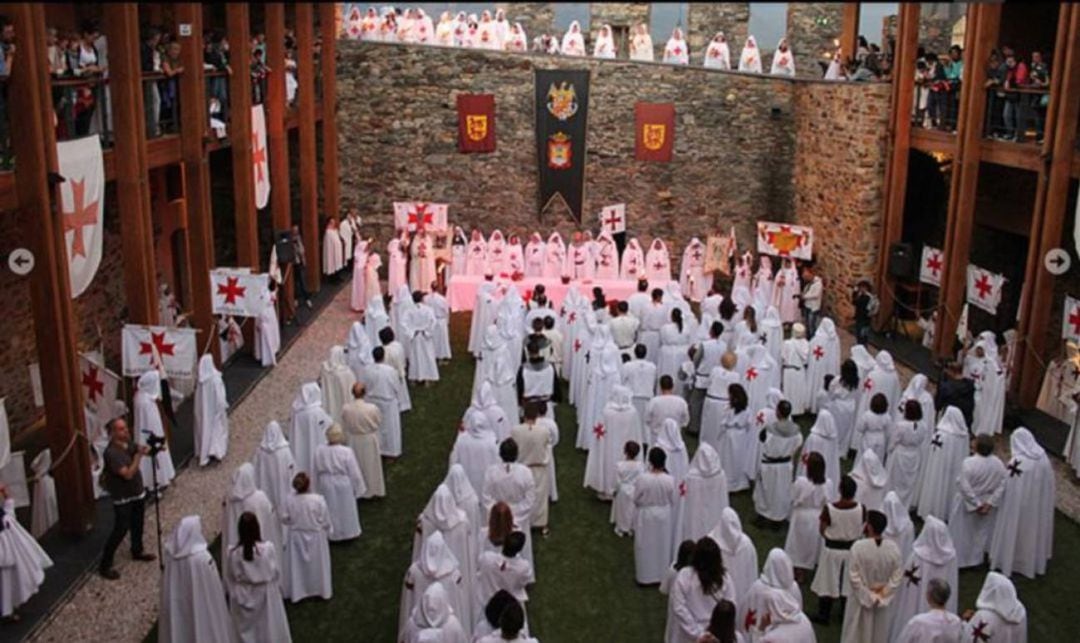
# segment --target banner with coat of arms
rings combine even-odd
[[[536,69],[535,74],[535,95],[536,133],[539,174],[539,209],[541,213],[557,198],[564,203],[579,224],[582,220],[584,197],[584,179],[590,71],[586,70],[546,70]]]
[[[813,229],[809,227],[783,223],[763,222],[757,222],[757,252],[774,256],[804,260],[811,260],[813,247]]]
[[[415,232],[419,226],[432,232],[447,229],[448,204],[417,202],[393,202],[395,232],[399,232],[404,229],[411,233]]]
[[[457,99],[458,121],[458,143],[459,151],[463,153],[489,153],[495,151],[495,106],[494,95],[488,94],[458,94]]]
[[[635,104],[635,159],[642,161],[671,162],[673,154],[673,145],[675,129],[675,108],[673,103],[664,103],[660,104],[640,102]]]

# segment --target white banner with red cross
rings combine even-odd
[[[1075,342],[1080,343],[1080,300],[1076,299],[1066,294],[1063,312],[1062,333],[1062,339]]]
[[[252,273],[246,270],[227,268],[219,268],[210,271],[210,275],[213,310],[214,315],[229,315],[243,317],[257,317],[262,314],[268,302],[269,275],[265,273]]]
[[[105,173],[100,139],[96,134],[85,138],[57,143],[58,164],[59,174],[65,179],[60,185],[60,205],[72,298],[78,297],[87,289],[96,273],[102,257],[104,230],[103,222],[105,207]]]
[[[268,204],[271,187],[269,166],[268,161],[266,120],[263,105],[259,104],[252,107],[251,121],[252,125],[252,157],[255,192],[255,204],[258,209],[265,208]]]
[[[601,231],[606,231],[614,235],[626,231],[626,208],[625,204],[616,204],[603,207],[599,215],[601,227]]]
[[[448,205],[444,204],[420,202],[393,202],[395,231],[399,232],[404,229],[411,233],[416,231],[419,226],[431,231],[438,231],[447,229],[448,211]]]
[[[188,379],[193,378],[197,354],[196,329],[133,325],[127,324],[122,331],[123,376],[128,377],[137,377],[146,372],[161,366],[169,378]]]
[[[941,279],[944,266],[944,257],[943,253],[940,249],[929,246],[923,246],[920,268],[920,282],[939,287],[941,286]]]
[[[803,260],[812,260],[813,242],[813,229],[809,227],[783,223],[757,222],[757,253]]]
[[[1006,281],[1005,277],[973,265],[969,265],[967,269],[967,278],[966,299],[968,303],[981,309],[991,314],[996,314],[1002,297],[1003,287]]]
[[[84,402],[87,410],[104,422],[111,419],[114,403],[117,398],[120,387],[120,377],[105,367],[96,357],[80,352],[80,382],[82,387]]]

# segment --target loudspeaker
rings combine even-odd
[[[275,245],[278,263],[281,264],[292,264],[295,260],[295,254],[290,231],[278,231],[276,235]]]
[[[889,249],[889,272],[892,277],[905,279],[910,278],[914,278],[915,269],[917,265],[914,255],[914,249],[912,245],[908,243],[899,242],[891,245]]]

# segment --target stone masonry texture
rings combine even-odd
[[[823,71],[819,63],[823,58],[823,54],[834,50],[834,40],[839,38],[842,30],[843,7],[842,3],[789,3],[787,15],[787,40],[795,55],[797,76],[801,78],[823,78]],[[764,51],[774,51],[778,43],[758,43]],[[763,64],[768,71],[772,61],[771,53],[767,58],[763,58]],[[848,51],[844,55],[851,55]]]

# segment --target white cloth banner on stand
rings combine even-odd
[[[120,377],[105,367],[96,359],[85,353],[80,353],[80,381],[83,392],[83,397],[86,408],[97,417],[105,422],[114,411],[113,407],[120,388]]]
[[[156,326],[129,325],[123,326],[122,335],[123,375],[127,377],[137,377],[144,373],[161,365],[169,378],[188,379],[193,377],[197,354],[196,330],[188,328],[171,328]]]
[[[626,229],[626,208],[625,204],[615,204],[602,207],[599,217],[602,231],[606,231],[612,234],[624,233]]]
[[[1066,294],[1063,312],[1062,331],[1062,339],[1080,343],[1080,300],[1076,299]]]
[[[968,264],[967,277],[966,300],[969,304],[973,305],[991,314],[997,315],[997,309],[1001,301],[1005,277],[976,266]]]
[[[228,268],[217,268],[209,272],[213,302],[213,314],[246,317],[257,317],[261,315],[266,305],[267,299],[264,295],[269,286],[269,276],[265,273],[254,273]]]
[[[813,242],[813,228],[791,224],[764,222],[757,222],[757,252],[763,254],[782,257],[788,257],[801,260],[812,260]]]
[[[44,404],[43,389],[40,371],[40,364],[37,362],[31,362],[28,366],[29,375],[33,400],[36,408],[43,408]]]
[[[252,128],[252,157],[255,192],[255,204],[258,209],[264,208],[268,205],[271,186],[268,158],[266,123],[263,104],[253,105],[251,118]]]
[[[6,466],[11,457],[9,424],[6,409],[6,398],[0,398],[0,469]]]
[[[418,202],[393,202],[395,231],[406,229],[411,233],[416,231],[417,227],[421,225],[430,231],[438,231],[447,229],[448,213],[448,204]]]
[[[25,451],[11,452],[8,462],[0,468],[0,480],[6,485],[8,497],[12,499],[16,508],[31,506],[29,485],[26,476],[25,459]]]
[[[939,287],[941,286],[941,277],[944,266],[944,256],[941,250],[927,245],[923,246],[920,268],[920,282]]]
[[[76,298],[84,292],[92,281],[98,269],[102,256],[104,229],[103,223],[105,208],[104,196],[105,176],[100,137],[94,135],[85,138],[57,143],[58,165],[59,173],[65,180],[60,185],[60,206],[72,297]]]

